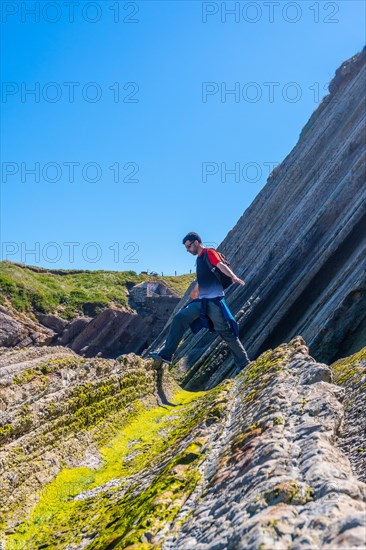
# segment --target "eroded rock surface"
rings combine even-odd
[[[329,370],[318,364],[307,354],[302,341],[298,338],[291,342],[292,346],[283,346],[263,355],[249,371],[239,376],[235,399],[215,463],[206,466],[205,481],[197,495],[193,510],[178,535],[165,542],[164,548],[231,549],[260,549],[335,548],[362,547],[365,541],[365,520],[366,486],[355,478],[347,458],[337,446],[337,436],[343,417],[344,390],[329,383]]]
[[[303,129],[295,147],[270,175],[265,186],[218,247],[229,259],[236,274],[247,282],[245,286],[234,285],[227,290],[226,299],[240,326],[240,337],[251,358],[298,335],[305,339],[313,356],[319,361],[329,364],[342,357],[352,354],[366,345],[366,151],[365,140],[366,48],[363,51],[341,65],[329,86],[330,93],[324,98]],[[179,378],[187,389],[209,388],[229,374],[232,367],[232,360],[225,346],[218,346],[214,336],[202,331],[194,337],[189,331],[176,357]],[[167,333],[167,328],[153,344],[154,349],[162,345]],[[177,308],[183,307],[188,298],[188,291]]]
[[[14,310],[14,309],[6,307],[0,305],[0,346],[24,348],[30,346],[38,345],[40,346],[49,344],[53,339],[56,333],[52,330],[34,321],[25,315]]]
[[[141,354],[162,330],[175,306],[179,301],[179,297],[163,283],[145,282],[131,288],[129,292],[129,305],[134,309],[106,308],[87,323],[74,338],[69,337],[81,324],[76,325],[77,320],[73,321],[59,339],[59,343],[63,343],[66,339],[70,348],[86,357],[101,356],[109,358],[114,358],[122,354],[132,353]]]
[[[355,473],[362,481],[366,482],[366,347],[364,349],[350,357],[342,359],[331,365],[336,383],[343,387],[345,391],[344,407],[345,411],[344,421],[342,425],[339,441],[340,446],[346,453],[350,460]]]
[[[129,412],[133,411],[133,404],[142,401],[147,405],[156,405],[162,401],[159,392],[165,395],[162,387],[157,387],[157,374],[150,364],[145,366],[139,357],[126,355],[122,361],[83,358],[67,348],[56,346],[52,347],[33,347],[20,350],[0,348],[0,477],[0,501],[2,505],[2,521],[7,517],[8,527],[17,524],[24,511],[37,500],[37,492],[57,475],[63,467],[88,466],[93,463],[99,464],[100,460],[97,444],[109,438],[125,422]],[[169,393],[169,384],[164,388]]]
[[[0,362],[2,418],[1,483],[3,498],[2,523],[6,549],[37,548],[46,544],[53,548],[82,549],[102,548],[201,549],[277,550],[365,548],[366,486],[356,476],[339,439],[344,421],[345,389],[332,383],[332,368],[314,361],[300,336],[290,342],[264,353],[241,374],[205,392],[186,392],[178,388],[166,368],[156,370],[151,362],[130,354],[122,361],[80,358],[70,350],[59,347],[6,352]]]

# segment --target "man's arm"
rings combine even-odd
[[[223,273],[227,275],[231,278],[233,283],[238,283],[242,285],[245,285],[245,282],[241,279],[237,277],[234,273],[227,265],[222,262],[218,262],[217,266]]]

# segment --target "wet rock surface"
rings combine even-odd
[[[145,402],[146,406],[156,406],[160,401],[159,393],[170,392],[168,384],[164,389],[157,384],[158,374],[151,364],[143,365],[141,359],[133,354],[124,356],[122,361],[82,358],[71,350],[60,346],[19,349],[0,348],[0,500],[1,504],[0,523],[7,517],[9,526],[17,524],[23,513],[37,501],[37,492],[57,475],[63,467],[84,467],[94,468],[101,465],[97,443],[109,438],[123,423],[129,410],[135,402]]]

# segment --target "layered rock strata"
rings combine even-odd
[[[47,345],[52,342],[55,336],[55,332],[51,329],[46,327],[41,324],[34,321],[24,314],[16,311],[12,308],[6,307],[0,305],[0,346],[25,348],[26,347],[36,345]]]
[[[84,359],[68,349],[60,346],[15,350],[0,348],[0,476],[0,501],[2,505],[2,522],[7,517],[9,526],[17,523],[23,512],[37,500],[37,492],[64,468],[89,466],[93,467],[101,462],[97,444],[107,440],[120,428],[134,409],[134,404],[156,405],[162,401],[159,392],[165,391],[157,386],[157,374],[150,364],[145,366],[139,357],[127,355],[122,362],[99,359]],[[169,384],[164,388],[169,396]]]
[[[106,308],[87,324],[80,331],[75,337],[68,341],[67,345],[76,352],[86,357],[101,356],[109,358],[114,358],[122,354],[134,353],[141,354],[161,332],[180,298],[163,283],[146,282],[132,287],[129,292],[129,306],[133,309],[129,310],[125,309]],[[61,344],[65,341],[66,332],[69,340],[69,334],[74,330],[76,319],[64,331],[57,342]],[[146,292],[150,286],[156,291]]]
[[[327,363],[354,353],[366,344],[366,156],[365,137],[366,49],[341,65],[329,86],[330,93],[324,98],[303,129],[297,144],[285,159],[271,173],[265,186],[225,238],[219,248],[229,259],[236,274],[247,282],[245,286],[233,285],[227,292],[226,299],[240,326],[240,337],[251,358],[299,334],[306,340],[314,357]],[[187,333],[184,343],[177,354],[177,374],[187,388],[209,387],[229,374],[232,367],[232,361],[225,346],[218,348],[215,337],[202,330],[197,336]],[[162,345],[167,333],[167,328],[152,345],[157,348]],[[177,308],[181,307],[188,301],[188,292]],[[213,367],[214,381],[207,367],[208,362]],[[220,373],[218,377],[216,366],[220,366]]]
[[[193,510],[177,534],[165,541],[164,549],[211,549],[274,550],[307,548],[312,549],[362,548],[365,543],[366,519],[365,515],[366,497],[365,486],[353,474],[348,460],[336,444],[344,413],[342,403],[345,391],[331,383],[331,370],[326,365],[317,363],[309,355],[300,337],[286,346],[281,346],[274,351],[263,354],[249,371],[240,376],[230,414],[215,451],[215,460],[206,466],[205,481],[192,498]]]
[[[1,362],[2,435],[1,468],[3,542],[8,549],[49,547],[75,549],[132,548],[274,550],[364,548],[365,537],[366,487],[353,473],[348,459],[338,443],[344,419],[344,389],[332,383],[332,369],[310,357],[303,338],[297,337],[290,342],[264,353],[242,373],[206,392],[181,392],[166,370],[154,370],[152,363],[130,354],[122,363],[111,360],[81,358],[61,348],[35,348],[19,352],[6,350]]]
[[[72,341],[68,344],[71,349],[80,354],[87,357],[91,357],[99,355],[110,358],[131,352],[140,353],[148,346],[149,336],[149,323],[141,316],[134,312],[111,308],[107,308],[90,321]]]
[[[82,356],[89,357],[101,356],[107,358],[114,358],[122,354],[134,353],[141,354],[161,332],[175,307],[180,300],[179,296],[163,283],[146,282],[130,287],[129,307],[105,307],[101,312],[97,313],[99,304],[91,302],[85,303],[83,309],[89,312],[90,316],[75,317],[70,322],[55,314],[46,314],[39,312],[27,315],[18,311],[9,303],[5,307],[0,305],[0,346],[23,348],[33,345],[63,345],[69,347]],[[151,286],[155,291],[146,293]]]
[[[147,325],[147,329],[144,333],[149,336],[142,351],[152,343],[164,328],[172,312],[180,301],[180,296],[174,292],[166,285],[160,282],[144,282],[132,287],[129,292],[129,304],[144,320]],[[130,350],[138,353],[142,352],[140,351]]]
[[[341,427],[339,442],[340,445],[349,458],[354,471],[358,478],[366,483],[366,347],[359,352],[350,357],[341,359],[331,365],[336,383],[342,386],[345,390],[344,406],[345,410],[344,421]]]

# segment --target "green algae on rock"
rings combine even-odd
[[[345,417],[340,439],[340,444],[347,454],[350,460],[354,470],[360,479],[366,482],[366,453],[359,450],[365,448],[366,406],[365,408],[366,396],[366,348],[363,349],[349,357],[340,359],[331,365],[335,377],[335,381],[346,390],[344,402],[345,412]]]
[[[353,477],[346,457],[333,443],[342,419],[341,389],[325,380],[313,381],[321,366],[310,356],[302,337],[297,337],[287,344],[265,352],[234,379],[225,380],[209,391],[188,392],[179,388],[166,368],[157,371],[152,363],[130,354],[121,363],[97,359],[86,360],[86,377],[75,367],[61,367],[62,379],[69,381],[66,390],[55,370],[45,375],[51,378],[59,398],[48,402],[53,405],[44,416],[40,415],[45,398],[35,380],[24,380],[22,387],[32,388],[35,393],[29,405],[34,416],[32,425],[19,437],[9,441],[0,455],[3,466],[8,457],[13,457],[4,478],[9,491],[9,477],[16,473],[18,477],[2,523],[7,550],[48,547],[58,549],[98,549],[119,548],[181,550],[200,544],[204,549],[228,547],[253,550],[288,546],[305,538],[312,547],[322,548],[326,541],[349,540],[358,541],[357,523],[366,508],[366,487]],[[62,428],[58,440],[48,439],[42,428],[58,420]],[[6,393],[12,411],[23,406],[18,385],[14,384],[15,394]],[[34,449],[27,438],[39,432],[43,437]],[[91,412],[80,431],[74,429],[89,407]],[[123,395],[127,405],[121,408],[115,392]],[[29,503],[23,498],[26,491],[34,496]],[[63,420],[68,410],[71,418],[68,422]],[[22,371],[14,367],[15,376],[20,376]],[[304,529],[304,521],[313,527]],[[345,517],[353,519],[346,526]],[[19,417],[14,413],[8,421]],[[22,442],[28,451],[23,453]]]
[[[204,457],[201,451],[206,439],[198,437],[192,439],[192,433],[199,424],[218,413],[215,401],[219,394],[227,392],[227,383],[220,389],[216,389],[209,395],[180,391],[176,392],[170,405],[147,410],[141,405],[138,412],[107,445],[99,449],[103,465],[96,469],[78,468],[63,471],[41,492],[39,502],[31,512],[29,520],[21,524],[9,539],[10,548],[16,548],[18,544],[31,543],[41,545],[49,541],[58,548],[67,543],[77,541],[80,530],[86,536],[85,522],[92,527],[89,537],[99,533],[98,544],[110,544],[114,543],[133,544],[139,541],[146,531],[155,533],[169,520],[174,518],[200,477],[197,466]],[[158,470],[150,483],[145,483],[144,478],[154,466]],[[131,460],[127,460],[130,441],[136,442],[133,446],[135,454]],[[133,479],[140,474],[141,479],[139,483]],[[120,518],[120,509],[126,510]],[[90,524],[90,517],[96,520]]]
[[[44,368],[45,362],[44,357],[49,356],[47,379],[48,385],[40,385],[37,377],[23,377],[22,372],[29,372],[28,362],[15,363],[13,352],[9,351],[13,364],[7,369],[14,374],[19,383],[11,385],[7,382],[0,390],[0,399],[4,406],[1,430],[2,446],[0,453],[0,462],[5,469],[0,491],[1,500],[5,505],[1,513],[3,522],[6,514],[10,525],[18,523],[16,508],[21,509],[20,502],[29,507],[35,502],[37,490],[57,475],[62,468],[83,463],[88,448],[97,453],[96,446],[102,445],[117,432],[124,423],[138,413],[138,405],[142,399],[148,408],[157,404],[157,374],[150,362],[144,362],[136,356],[127,356],[125,365],[112,360],[92,359],[87,361],[73,353],[73,360],[53,361],[52,356],[60,355],[60,348],[38,348],[36,357],[32,359],[33,369]],[[29,395],[28,403],[23,405],[24,395]],[[164,389],[169,397],[171,384]],[[70,355],[70,350],[65,351],[65,355]]]

